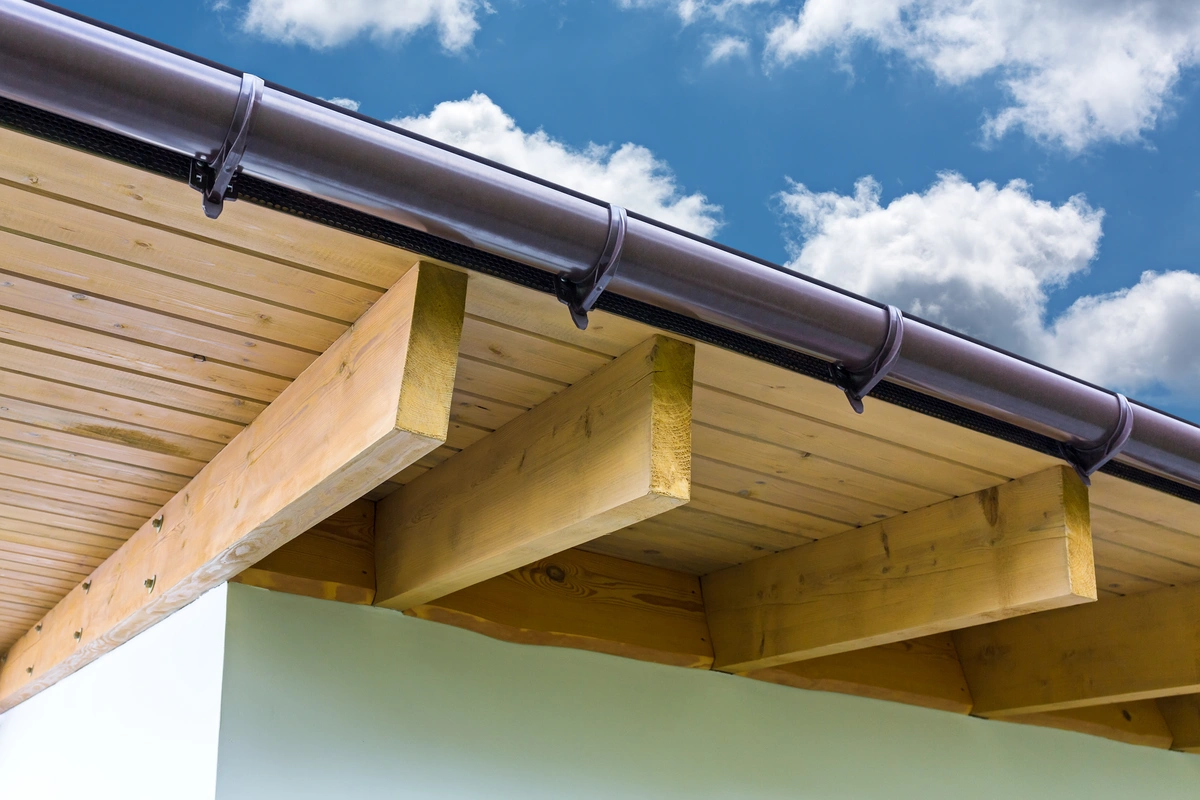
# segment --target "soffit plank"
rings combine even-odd
[[[155,509],[161,506],[172,496],[173,492],[110,479],[82,472],[64,470],[56,467],[9,458],[0,453],[0,474],[23,477],[31,480],[84,490],[118,499],[152,504]]]
[[[179,459],[178,463],[197,462],[202,465],[218,453],[226,443],[213,441],[143,425],[127,418],[106,418],[27,401],[20,395],[18,387],[5,386],[4,391],[13,388],[13,393],[6,397],[0,395],[0,418],[44,430],[80,436]]]
[[[226,444],[243,429],[244,425],[137,400],[48,380],[37,376],[0,369],[0,395],[23,400],[31,404],[136,425],[143,428],[169,432],[222,445]]]
[[[0,308],[0,336],[9,342],[29,348],[51,351],[61,355],[206,389],[213,389],[244,399],[270,403],[288,384],[290,380],[198,357],[194,354],[178,352],[56,322],[39,317]]]
[[[344,331],[346,323],[271,302],[266,298],[183,279],[177,276],[143,268],[131,263],[104,258],[87,251],[73,249],[15,234],[0,228],[0,269],[7,273],[70,288],[75,292],[97,296],[177,315],[185,319],[230,329],[253,337],[319,353]]]
[[[184,318],[86,293],[77,287],[54,284],[28,278],[0,268],[0,305],[19,311],[48,317],[64,323],[119,336],[132,341],[150,344],[290,379],[299,375],[316,357],[315,353]]]
[[[0,363],[8,370],[37,376],[50,380],[162,405],[231,422],[249,424],[267,404],[192,386],[187,386],[159,378],[133,372],[90,361],[62,356],[48,350],[32,348],[0,341]]]
[[[0,412],[0,439],[74,454],[97,461],[101,460],[130,466],[130,474],[136,474],[138,483],[165,488],[183,478],[183,484],[204,466],[205,461],[161,451],[170,449],[169,445],[152,449],[127,444],[122,438],[122,432],[129,429],[116,426],[111,431],[107,424],[91,429],[83,428],[76,432],[66,432],[21,421],[4,418],[4,412]],[[142,440],[133,429],[135,444],[155,444],[155,438]]]
[[[62,448],[91,441],[83,437],[59,435],[36,427],[6,422],[0,418],[0,456],[24,462],[58,468],[72,472],[80,472],[100,478],[173,493],[185,486],[190,476],[169,472]]]
[[[0,178],[13,186],[152,223],[207,240],[310,268],[383,290],[393,285],[418,258],[388,245],[247,202],[229,203],[218,220],[210,220],[200,212],[196,193],[187,184],[10,130],[0,130]]]

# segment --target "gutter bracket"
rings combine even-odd
[[[851,406],[857,414],[862,414],[864,410],[862,399],[868,395],[877,384],[885,378],[899,356],[902,344],[904,328],[902,312],[895,306],[890,305],[886,307],[888,315],[888,329],[884,340],[876,354],[866,365],[856,369],[850,368],[840,361],[830,364],[829,368],[831,379],[836,386],[844,391]]]
[[[1132,432],[1134,420],[1133,410],[1127,398],[1121,394],[1115,394],[1118,404],[1118,418],[1113,430],[1107,436],[1088,445],[1079,446],[1063,443],[1059,445],[1064,459],[1071,464],[1085,485],[1091,486],[1090,476],[1122,451]]]
[[[557,275],[555,281],[555,291],[559,300],[568,306],[572,320],[578,329],[586,330],[588,323],[588,315],[616,273],[621,255],[627,228],[627,213],[623,207],[609,204],[609,228],[605,244],[597,261],[582,279],[574,281],[565,275]]]
[[[237,193],[232,182],[239,169],[254,121],[254,114],[261,101],[265,84],[261,78],[248,73],[243,73],[239,95],[229,130],[220,148],[210,154],[199,153],[192,161],[188,184],[203,194],[203,206],[206,216],[211,219],[218,218],[223,208],[224,199],[237,200]]]

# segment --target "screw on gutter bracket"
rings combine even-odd
[[[1134,420],[1133,410],[1127,398],[1121,394],[1114,394],[1119,408],[1117,420],[1111,432],[1094,442],[1082,445],[1059,444],[1063,459],[1071,464],[1085,485],[1090,486],[1090,476],[1122,451],[1132,431]]]
[[[35,632],[40,633],[42,630],[43,625],[39,622],[35,627]]]
[[[81,639],[82,633],[82,629],[79,629],[74,632],[73,636],[76,641],[82,640]]]
[[[92,584],[90,579],[82,584],[82,588],[85,594],[89,592]]]
[[[193,159],[189,176],[189,184],[203,194],[203,208],[207,217],[214,220],[220,216],[225,199],[236,200],[237,194],[233,184],[233,177],[238,173],[254,121],[254,114],[261,102],[264,86],[262,79],[248,73],[244,73],[229,130],[223,143],[212,155],[199,154]]]
[[[146,589],[148,593],[152,593],[156,582],[156,575],[145,580],[143,585]]]
[[[610,203],[609,210],[609,228],[605,244],[597,261],[584,277],[576,281],[564,275],[557,276],[555,280],[556,295],[560,301],[568,306],[571,317],[578,329],[585,330],[588,324],[588,312],[592,310],[616,272],[622,252],[627,226],[627,214],[624,208]]]
[[[34,667],[30,666],[26,668],[26,674],[31,675],[33,671],[33,668]]]
[[[152,527],[157,531],[161,532],[164,522],[164,516],[160,514],[151,521]]]
[[[835,362],[829,366],[830,376],[834,384],[844,392],[854,411],[858,414],[862,414],[864,409],[862,400],[884,379],[898,358],[903,340],[903,314],[897,307],[888,305],[886,309],[888,316],[888,329],[883,342],[873,358],[862,367],[851,369],[842,362]]]

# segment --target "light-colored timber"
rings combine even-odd
[[[498,639],[525,644],[564,646],[683,667],[708,668],[713,661],[698,578],[578,550],[567,550],[406,611],[412,616],[466,628]]]
[[[1089,734],[1125,743],[1162,749],[1172,748],[1173,734],[1155,702],[1150,699],[1123,703],[1048,712],[1004,718],[1005,722],[1015,722]]]
[[[1200,585],[1161,589],[1071,609],[1064,609],[959,631],[954,635],[963,667],[976,702],[977,715],[1001,716],[1106,704],[1200,692]]]
[[[100,656],[252,564],[358,497],[398,469],[429,452],[445,440],[465,298],[465,275],[422,263],[411,268],[383,298],[309,368],[126,543],[90,575],[86,587],[78,585],[11,649],[0,675],[0,710],[9,708]]]
[[[981,622],[1087,602],[1096,599],[1086,488],[1069,468],[1054,467],[1043,472],[706,576],[703,585],[718,670],[742,672],[958,629]]]
[[[107,573],[101,565],[200,471],[419,260],[402,249],[250,203],[229,203],[218,221],[205,218],[187,184],[0,128],[0,652],[8,648],[87,578]],[[696,341],[693,404],[693,468],[689,503],[583,544],[581,549],[551,556],[452,594],[460,609],[433,599],[417,611],[514,641],[536,641],[702,667],[713,657],[691,589],[701,576],[824,540],[1050,468],[1056,458],[867,397],[865,415],[853,414],[840,391],[825,382]],[[478,446],[501,429],[662,330],[597,311],[587,331],[578,331],[554,296],[471,272],[446,442],[364,493],[379,500]],[[1098,607],[1200,581],[1200,515],[1194,502],[1098,473],[1089,492]],[[964,711],[963,677],[945,633],[759,670],[760,679]],[[241,573],[239,581],[360,604],[374,600],[374,555],[365,502],[352,504]],[[1146,703],[1184,710],[1184,699],[1161,698],[1039,713],[1029,721],[1162,746]],[[1172,663],[1170,639],[1138,643],[1143,661]],[[549,562],[565,571],[562,583],[537,572]],[[1181,673],[1152,691],[1178,691]],[[1111,638],[1120,620],[1096,634]],[[1135,678],[1146,667],[1133,658]]]
[[[1172,749],[1189,753],[1200,754],[1200,695],[1191,694],[1159,698],[1155,702],[1172,736]]]
[[[690,498],[693,346],[657,335],[409,483],[378,504],[376,529],[377,605],[404,610],[672,509]]]
[[[710,669],[714,658],[698,578],[573,548],[411,609],[404,613],[516,643],[574,648],[682,667]],[[807,690],[835,692],[964,714],[972,712],[972,700],[951,634],[945,633],[744,673],[745,677]],[[370,565],[371,503],[357,503],[281,548],[235,580],[280,591],[361,604],[366,585],[346,564]],[[1200,752],[1200,702],[1191,696],[1140,701],[1008,717],[1004,721],[1062,729],[1136,745],[1183,750]]]
[[[359,499],[285,544],[230,580],[263,588],[322,599],[362,605],[372,605],[375,593],[374,539],[374,502]]]
[[[748,677],[809,690],[830,691],[897,702],[963,714],[971,713],[972,701],[950,634],[942,633],[744,673]]]

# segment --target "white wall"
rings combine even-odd
[[[842,695],[803,691],[707,672],[671,668],[580,651],[514,645],[387,611],[312,600],[236,585],[229,588],[225,678],[217,787],[220,800],[240,798],[622,798],[1023,798],[1194,798],[1200,795],[1200,758],[1125,745],[1078,734],[993,722]]]
[[[210,800],[214,797],[225,630],[226,587],[216,588],[169,618],[0,717],[0,798],[7,800],[101,800],[135,798],[171,798],[175,800]]]

